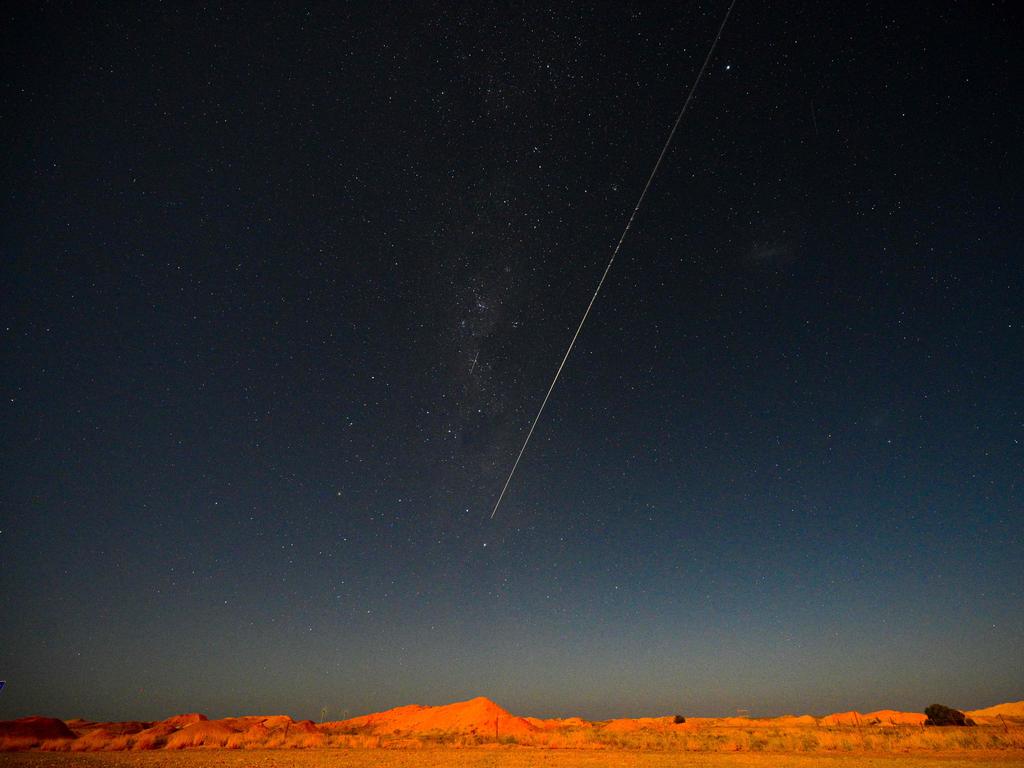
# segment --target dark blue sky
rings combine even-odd
[[[918,711],[935,700],[966,709],[1021,697],[1024,690],[1024,404],[1024,283],[1018,16],[1008,5],[807,3],[780,7],[741,1],[494,521],[487,518],[541,398],[726,9],[724,3],[497,8],[468,4],[412,9],[404,4],[21,10],[10,19],[4,57],[3,335],[0,530],[0,714],[154,719],[182,711],[332,715],[487,695],[519,714],[621,715],[813,712],[894,707]]]

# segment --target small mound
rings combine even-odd
[[[153,723],[138,721],[122,721],[118,722],[101,722],[95,723],[89,728],[84,728],[80,730],[86,730],[101,729],[112,735],[132,735],[143,731],[152,726]]]
[[[830,714],[820,719],[820,725],[833,726],[851,725],[858,726],[867,724],[865,717],[858,712],[854,711]]]
[[[526,717],[522,718],[531,725],[540,730],[552,730],[566,728],[585,728],[592,727],[593,724],[579,717],[557,718],[544,719],[535,717]]]
[[[101,751],[127,748],[128,737],[102,727],[97,727],[87,730],[70,745],[70,750],[75,752],[86,751]]]
[[[235,731],[240,732],[245,731],[255,724],[262,722],[266,718],[262,716],[242,716],[238,717],[230,717],[217,719],[209,722],[217,722]]]
[[[723,726],[733,726],[746,727],[751,725],[754,721],[753,719],[748,717],[730,716],[715,719],[715,724]]]
[[[173,716],[159,722],[159,724],[165,724],[177,728],[181,728],[194,723],[208,720],[207,716],[199,713],[187,713]]]
[[[72,718],[64,721],[69,728],[75,731],[85,730],[99,726],[99,722],[87,720],[82,718]]]
[[[776,718],[772,718],[770,721],[773,725],[777,725],[781,727],[797,727],[814,726],[818,723],[817,719],[812,716],[808,715],[795,716],[791,715],[787,715]]]
[[[1000,716],[1018,718],[1024,718],[1024,701],[1004,703],[981,709],[966,712],[965,714],[972,717],[996,717]]]
[[[145,751],[159,749],[166,743],[163,737],[153,734],[142,733],[135,736],[132,745],[132,749],[138,751]]]
[[[141,731],[136,735],[145,735],[157,737],[164,737],[174,732],[179,729],[175,725],[163,722],[157,722],[150,727]]]
[[[264,723],[260,722],[252,725],[245,731],[245,735],[249,738],[255,740],[265,738],[271,733],[271,729],[267,727]]]
[[[75,733],[61,719],[36,716],[31,716],[14,720],[0,721],[0,737],[16,739],[34,739],[38,740],[51,739],[76,739]]]
[[[238,731],[218,721],[199,721],[185,727],[173,733],[167,738],[166,747],[170,749],[177,749],[200,746],[209,746],[224,747],[231,736]]]
[[[291,726],[294,722],[290,716],[284,715],[280,715],[276,716],[269,716],[261,718],[260,722],[267,728],[272,730],[279,728],[283,728]]]
[[[918,726],[923,725],[927,717],[922,713],[905,712],[894,710],[880,710],[868,713],[863,716],[865,722],[870,723],[876,722],[880,725],[914,725]]]
[[[621,718],[608,721],[601,730],[611,733],[625,733],[643,730],[663,730],[672,725],[672,718],[668,717],[660,717],[656,718]]]

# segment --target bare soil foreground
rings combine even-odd
[[[616,750],[540,750],[512,747],[491,748],[403,749],[390,750],[368,749],[331,750],[324,749],[243,751],[223,749],[204,749],[172,752],[118,753],[57,753],[35,752],[6,753],[1,756],[3,765],[12,768],[63,768],[73,766],[88,768],[484,768],[735,768],[945,768],[1006,768],[1024,765],[1024,754],[1003,752],[912,755],[846,754],[842,755],[682,753],[650,753]]]

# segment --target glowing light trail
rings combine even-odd
[[[634,208],[616,245],[586,309],[559,365],[502,489],[490,516],[493,519],[502,501],[554,388],[615,260],[665,156],[675,134],[690,104],[717,46],[735,4],[736,0],[731,0],[727,10],[701,67],[680,110]]]

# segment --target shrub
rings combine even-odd
[[[673,719],[673,724],[682,724],[686,722],[685,717],[679,714],[676,714]]]
[[[924,712],[928,719],[924,722],[926,726],[960,726],[975,725],[974,721],[966,717],[964,713],[958,710],[939,704],[932,704],[925,709]]]

